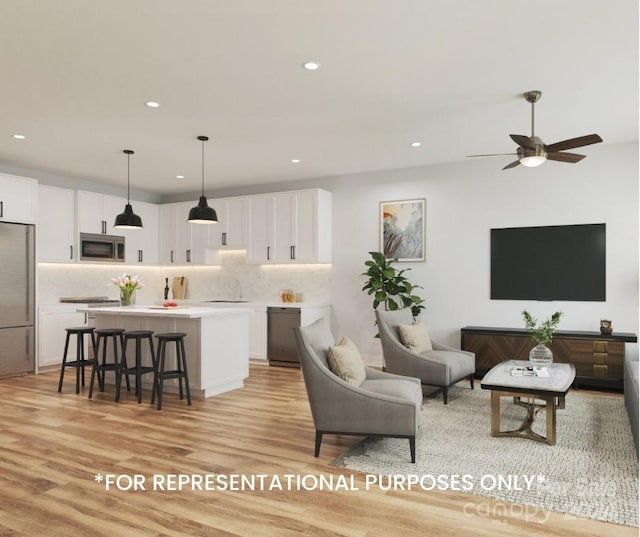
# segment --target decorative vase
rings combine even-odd
[[[130,291],[124,290],[121,289],[120,296],[121,307],[122,306],[129,306],[135,304],[135,290]]]
[[[529,352],[529,360],[534,368],[540,368],[549,365],[553,362],[553,355],[551,350],[543,343],[539,343]]]

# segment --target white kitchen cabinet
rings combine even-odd
[[[38,184],[36,180],[4,174],[0,174],[0,221],[32,224],[36,223],[38,194],[37,188]]]
[[[267,357],[267,320],[266,307],[252,303],[240,303],[224,302],[220,303],[206,302],[194,302],[191,304],[198,307],[251,309],[252,311],[249,315],[249,357],[253,359],[266,361]]]
[[[176,204],[163,204],[158,207],[158,216],[159,220],[158,224],[159,236],[159,261],[162,265],[177,263],[177,211]]]
[[[249,232],[247,260],[251,263],[310,263],[331,261],[331,193],[323,190],[313,189],[300,191],[286,192],[269,195],[249,197]]]
[[[270,261],[272,256],[271,247],[273,220],[273,201],[271,196],[250,196],[249,201],[249,233],[247,253],[247,261],[250,263],[265,263]]]
[[[135,201],[131,203],[134,213],[142,218],[143,228],[134,230],[124,230],[125,242],[125,259],[127,263],[151,265],[157,265],[159,257],[159,240],[158,236],[159,210],[156,204]]]
[[[38,371],[60,366],[62,362],[67,327],[87,326],[86,315],[75,310],[88,306],[85,304],[61,304],[59,305],[43,306],[39,307],[38,326],[38,344],[37,367]],[[76,337],[72,336],[69,343],[68,359],[74,360],[76,353]],[[85,336],[85,357],[90,358],[90,336]],[[85,373],[90,373],[90,368]]]
[[[210,247],[246,247],[249,200],[246,196],[237,198],[225,198],[210,201],[210,205],[215,209],[218,217],[218,224],[209,226],[209,240],[208,242]]]
[[[124,211],[127,199],[118,197],[90,192],[84,191],[78,191],[77,195],[78,217],[78,233],[87,233],[117,235],[123,235],[122,231],[113,227],[116,216]]]
[[[204,264],[207,260],[207,248],[209,240],[209,229],[212,225],[204,224],[193,224],[188,222],[188,215],[191,208],[195,206],[198,202],[182,202],[161,205],[159,213],[160,221],[160,264]]]
[[[38,216],[36,229],[37,233],[37,255],[38,261],[53,262],[71,262],[77,259],[77,253],[75,239],[75,192],[71,190],[43,185],[38,185]]]

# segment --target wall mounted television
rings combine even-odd
[[[491,229],[491,299],[521,300],[606,301],[606,223],[590,224]]]

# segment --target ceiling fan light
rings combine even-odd
[[[531,156],[526,156],[521,158],[520,161],[521,164],[527,167],[535,167],[539,166],[544,163],[547,159],[546,155],[533,155]]]

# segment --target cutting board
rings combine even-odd
[[[188,281],[187,277],[181,276],[179,277],[174,277],[172,284],[172,297],[175,301],[175,299],[185,299],[187,292]]]

